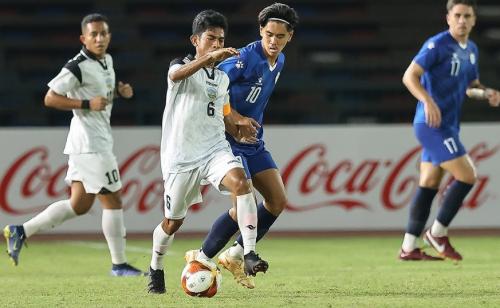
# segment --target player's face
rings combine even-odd
[[[448,12],[447,17],[447,21],[451,34],[455,37],[463,38],[467,38],[475,24],[476,18],[473,8],[469,6],[462,4],[457,4]]]
[[[201,57],[208,53],[219,49],[224,47],[225,38],[223,28],[210,28],[205,31],[199,35],[193,35],[191,38],[193,44],[196,48],[197,57]]]
[[[88,50],[94,54],[99,58],[102,58],[105,54],[110,42],[111,36],[107,23],[103,22],[91,22],[86,25],[80,38],[82,43]]]
[[[287,29],[286,24],[281,22],[275,21],[269,21],[265,26],[260,28],[260,34],[262,38],[262,43],[265,53],[267,57],[272,59],[276,59],[280,53],[291,39],[294,31],[289,32]]]

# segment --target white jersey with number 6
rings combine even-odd
[[[196,168],[205,163],[208,158],[215,152],[223,148],[230,148],[225,136],[224,118],[223,111],[224,105],[229,104],[228,86],[229,80],[226,73],[216,68],[202,68],[192,75],[185,79],[177,82],[168,79],[168,87],[162,123],[161,156],[162,173],[165,177],[169,173],[184,172]],[[168,75],[194,59],[191,55],[181,59],[176,59],[171,62]]]

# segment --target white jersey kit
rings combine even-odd
[[[110,124],[110,118],[112,107],[112,102],[115,86],[115,75],[112,57],[107,53],[103,59],[98,59],[91,53],[87,49],[83,48],[78,55],[69,61],[55,78],[47,84],[55,93],[72,99],[89,100],[95,97],[100,96],[107,98],[110,103],[101,111],[95,111],[78,109],[74,109],[69,132],[64,152],[66,154],[99,153],[111,152],[113,147],[113,141]]]
[[[87,49],[83,48],[78,55],[69,61],[55,78],[49,82],[48,86],[56,93],[69,98],[83,100],[90,100],[95,97],[100,96],[107,98],[110,103],[101,111],[74,109],[67,141],[63,152],[69,155],[68,168],[66,179],[68,186],[74,181],[82,182],[87,193],[102,194],[118,191],[122,187],[117,160],[112,152],[113,140],[110,124],[110,118],[115,85],[115,75],[112,58],[107,53],[103,59],[98,59],[91,53]]]
[[[229,149],[229,144],[226,140],[223,113],[224,106],[229,103],[228,89],[229,79],[224,72],[215,68],[202,68],[184,80],[174,82],[168,78],[168,88],[166,98],[166,104],[163,116],[162,125],[161,154],[161,162],[164,179],[168,173],[183,172],[196,168],[203,164],[217,151],[223,149]],[[193,60],[190,55],[183,59],[177,59],[171,62],[169,74]]]

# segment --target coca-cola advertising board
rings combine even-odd
[[[408,207],[418,183],[418,165],[421,152],[410,125],[360,125],[356,126],[267,126],[265,132],[266,146],[279,166],[289,198],[288,206],[272,228],[277,231],[393,230],[404,229],[408,214]],[[68,198],[70,192],[64,181],[68,158],[62,153],[68,129],[59,128],[0,129],[1,154],[0,159],[0,225],[22,223],[37,214],[52,202]],[[148,128],[114,128],[114,150],[119,162],[127,232],[151,232],[163,217],[163,187],[159,156],[160,127]],[[498,228],[500,224],[499,190],[500,186],[500,126],[495,123],[462,125],[461,138],[477,168],[478,179],[453,223],[457,228]],[[202,187],[204,202],[191,207],[181,231],[206,231],[220,214],[230,208],[230,198],[220,194],[211,187]],[[66,222],[51,232],[58,233],[95,233],[101,230],[101,208],[97,200],[89,214]],[[435,216],[444,191],[451,178],[447,175],[442,182],[442,190],[435,200],[431,217]]]

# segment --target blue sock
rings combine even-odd
[[[278,217],[269,212],[264,206],[263,203],[260,203],[257,208],[258,223],[257,224],[257,236],[256,241],[259,241],[268,231],[271,226],[276,220]],[[243,248],[243,240],[240,234],[238,238],[237,237],[237,241]]]
[[[228,242],[231,238],[238,230],[238,223],[232,219],[228,212],[225,212],[214,222],[210,231],[204,240],[202,245],[202,249],[204,253],[207,257],[212,258],[223,249]]]
[[[466,196],[472,188],[474,184],[470,184],[455,180],[446,191],[442,205],[438,213],[437,220],[443,225],[447,227],[451,222],[458,212]]]
[[[427,188],[418,186],[417,190],[411,205],[410,208],[409,218],[406,230],[406,234],[407,233],[414,235],[418,237],[420,236],[424,228],[430,213],[430,209],[434,198],[438,191],[438,189]]]

